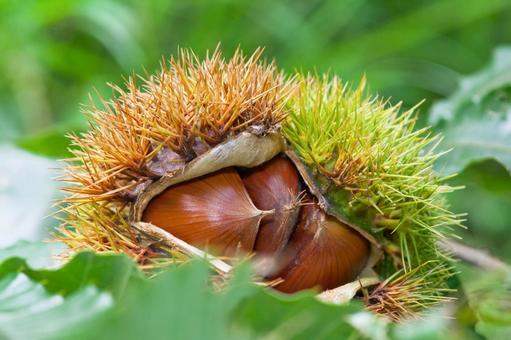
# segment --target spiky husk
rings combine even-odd
[[[108,102],[100,97],[100,107],[93,103],[84,108],[90,127],[89,131],[80,135],[71,135],[73,158],[69,159],[62,180],[71,184],[63,189],[71,194],[64,199],[62,223],[57,236],[75,250],[92,249],[98,252],[126,252],[143,264],[153,257],[139,246],[128,226],[127,213],[131,193],[162,174],[149,163],[163,150],[172,155],[177,165],[186,163],[199,154],[230,137],[248,129],[255,133],[265,133],[276,128],[286,116],[285,104],[293,86],[277,69],[275,64],[260,60],[262,50],[258,49],[250,57],[246,57],[238,50],[230,60],[226,61],[218,50],[201,61],[189,50],[181,50],[177,59],[172,58],[157,74],[141,80],[142,88],[137,86],[137,78],[131,76],[126,83],[127,91],[111,84],[116,97]]]
[[[407,272],[403,270],[397,272],[382,282],[368,294],[366,302],[369,310],[383,315],[395,321],[401,321],[418,318],[424,310],[441,302],[447,302],[455,299],[449,296],[454,290],[444,286],[432,284],[429,275],[433,275],[438,280],[446,281],[452,274],[452,268],[446,263],[442,261],[431,261],[413,269]]]
[[[66,201],[110,200],[124,199],[123,194],[145,180],[161,174],[148,166],[148,162],[161,150],[165,148],[172,151],[176,163],[189,161],[205,150],[244,130],[251,129],[258,133],[263,133],[273,128],[287,116],[284,107],[292,86],[277,70],[274,64],[260,61],[261,49],[246,59],[239,50],[227,62],[218,50],[201,62],[191,51],[181,50],[178,59],[171,59],[168,65],[164,63],[159,73],[142,80],[142,90],[137,85],[137,79],[131,76],[126,83],[126,91],[116,86],[111,86],[117,97],[110,101],[101,100],[101,107],[92,104],[84,109],[90,123],[89,131],[79,136],[71,135],[73,157],[71,164],[66,170],[66,179],[73,184],[64,189],[72,194]]]
[[[378,239],[385,253],[385,259],[379,267],[379,273],[383,278],[402,269],[404,275],[393,282],[420,282],[422,296],[417,296],[418,302],[437,299],[443,295],[447,278],[452,272],[446,262],[448,257],[437,246],[438,240],[452,234],[452,226],[461,225],[461,216],[452,214],[446,207],[444,193],[455,190],[444,183],[445,178],[437,178],[432,171],[433,162],[442,154],[434,152],[440,137],[432,136],[428,128],[414,130],[416,107],[400,114],[400,103],[394,106],[379,98],[364,94],[365,77],[354,91],[335,77],[301,76],[299,93],[289,101],[290,116],[283,127],[284,135],[303,160],[312,170],[318,182],[323,184],[325,195],[347,220],[367,230]],[[402,307],[414,299],[409,298],[399,303]],[[386,284],[386,288],[396,289],[397,285]],[[407,310],[416,310],[413,304]],[[401,284],[402,290],[409,286]]]
[[[71,183],[65,190],[71,194],[64,199],[62,221],[56,235],[74,250],[90,249],[99,252],[125,252],[143,266],[151,267],[187,259],[178,249],[161,249],[143,243],[130,227],[128,213],[134,198],[152,181],[163,175],[169,176],[202,153],[245,130],[257,134],[278,131],[282,122],[284,136],[325,190],[325,196],[350,224],[363,228],[377,239],[384,252],[384,258],[376,268],[384,283],[375,290],[370,303],[373,310],[403,317],[415,312],[430,301],[440,301],[446,291],[445,283],[452,271],[443,253],[436,247],[436,241],[451,232],[451,226],[460,224],[460,217],[452,214],[445,207],[443,193],[453,190],[433,175],[432,164],[441,155],[434,152],[438,137],[431,137],[427,129],[414,130],[415,120],[414,109],[400,113],[400,105],[393,106],[381,99],[364,94],[365,78],[357,89],[353,90],[336,78],[298,76],[299,88],[295,91],[296,80],[283,77],[273,64],[260,61],[261,49],[246,59],[238,50],[229,61],[224,60],[218,50],[201,62],[192,52],[182,50],[177,58],[164,65],[159,73],[142,80],[140,89],[135,78],[128,78],[125,90],[112,86],[117,98],[110,101],[101,100],[100,107],[92,104],[84,110],[90,121],[90,131],[79,136],[71,135],[73,158],[69,160],[63,180]],[[158,168],[153,162],[162,155],[170,166],[164,169]]]
[[[165,249],[166,256],[164,257],[152,247],[147,247],[133,232],[127,220],[126,206],[115,203],[92,202],[78,204],[74,203],[65,205],[57,216],[62,222],[57,229],[56,237],[68,245],[72,253],[84,250],[93,251],[99,253],[124,253],[130,256],[143,268],[153,268],[183,261],[187,258],[177,249]]]

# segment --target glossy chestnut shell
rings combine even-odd
[[[169,187],[149,201],[142,215],[142,221],[150,223],[167,231],[181,240],[219,256],[232,257],[243,254],[255,254],[256,258],[265,259],[267,264],[263,275],[268,279],[281,279],[275,288],[281,291],[290,293],[309,288],[321,290],[332,289],[355,279],[367,263],[370,250],[368,241],[356,231],[330,216],[322,210],[304,184],[294,164],[286,156],[278,155],[269,161],[253,168],[230,167]]]

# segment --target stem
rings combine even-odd
[[[473,248],[455,241],[449,240],[440,240],[439,243],[440,248],[452,254],[457,258],[464,261],[485,269],[494,270],[509,270],[510,266],[506,263],[497,258],[490,255],[488,251],[481,249]]]

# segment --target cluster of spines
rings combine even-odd
[[[448,271],[441,264],[447,259],[437,246],[437,241],[452,233],[450,227],[462,224],[461,216],[453,214],[446,209],[443,194],[454,189],[443,183],[445,179],[435,177],[432,168],[434,162],[441,154],[434,151],[440,137],[432,136],[428,128],[415,130],[415,107],[401,114],[400,104],[394,106],[376,97],[367,96],[364,92],[365,78],[354,91],[335,77],[302,76],[298,93],[289,103],[290,116],[283,127],[284,134],[305,163],[335,184],[335,190],[342,190],[349,193],[346,197],[346,215],[364,219],[370,227],[370,232],[391,249],[399,249],[396,253],[389,252],[385,255],[391,257],[395,269],[402,268],[408,282],[417,282],[417,278],[427,274],[428,278],[421,282],[421,287],[428,286],[432,289],[422,291],[441,295]]]
[[[218,49],[201,61],[189,50],[181,50],[177,59],[172,58],[168,63],[163,62],[161,71],[144,79],[131,77],[126,82],[126,90],[111,84],[115,98],[107,101],[100,97],[100,106],[92,103],[84,108],[84,114],[89,118],[89,131],[79,135],[70,135],[72,158],[68,159],[62,181],[70,184],[63,189],[71,194],[64,199],[62,214],[58,214],[62,220],[57,236],[75,250],[92,249],[98,252],[123,252],[129,254],[141,264],[147,263],[155,254],[148,254],[146,248],[140,246],[130,229],[127,219],[129,205],[126,194],[141,184],[159,176],[149,164],[163,148],[173,153],[180,164],[184,164],[197,155],[196,147],[207,149],[248,128],[256,129],[258,133],[264,133],[277,127],[287,114],[284,106],[294,86],[279,72],[274,64],[261,60],[262,49],[256,50],[250,57],[246,57],[238,50],[231,59],[225,60]]]
[[[112,85],[116,99],[108,101],[101,99],[101,107],[92,104],[84,110],[90,121],[90,130],[79,136],[71,135],[73,158],[66,170],[66,178],[72,185],[64,189],[72,194],[67,201],[94,201],[122,199],[123,193],[133,188],[143,181],[157,175],[146,165],[163,148],[167,148],[176,154],[177,159],[187,162],[198,155],[197,149],[205,150],[250,127],[256,127],[260,134],[274,128],[286,117],[285,104],[293,86],[277,69],[273,62],[269,64],[260,60],[262,50],[258,49],[251,57],[245,57],[237,50],[232,58],[226,61],[218,50],[201,61],[191,52],[183,49],[177,59],[171,59],[168,65],[164,64],[159,73],[142,80],[142,90],[138,87],[136,78],[130,77],[126,83],[127,91]]]
[[[435,260],[430,263],[427,262],[407,272],[403,270],[396,272],[382,282],[368,293],[366,297],[366,303],[369,310],[383,315],[395,321],[399,321],[416,318],[423,311],[427,308],[436,305],[441,302],[446,302],[454,300],[448,295],[453,293],[453,289],[431,285],[431,274],[437,279],[447,280],[452,274],[452,268],[446,263],[439,263]]]
[[[126,211],[123,206],[118,206],[114,203],[110,204],[103,202],[91,202],[71,203],[64,205],[56,216],[61,222],[60,226],[56,228],[55,237],[69,246],[71,252],[75,252],[89,250],[100,253],[108,253],[112,252],[129,254],[139,265],[146,265],[148,261],[154,257],[149,248],[140,245],[135,235],[131,232],[129,223],[126,218]]]

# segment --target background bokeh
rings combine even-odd
[[[226,0],[220,1],[194,0],[188,1],[156,0],[150,1],[118,0],[1,0],[0,5],[0,107],[2,139],[13,138],[57,128],[82,127],[85,121],[78,113],[80,103],[86,102],[88,94],[96,87],[106,98],[111,92],[106,87],[107,82],[119,83],[124,75],[155,71],[162,59],[176,52],[178,46],[193,48],[199,55],[221,43],[224,51],[230,55],[238,45],[248,52],[264,45],[267,58],[275,58],[284,70],[331,71],[352,82],[358,81],[363,73],[367,73],[373,91],[410,105],[426,98],[423,112],[435,99],[447,96],[455,90],[459,74],[476,71],[487,62],[495,46],[511,42],[511,2],[498,0],[382,1],[352,0],[274,1]]]

